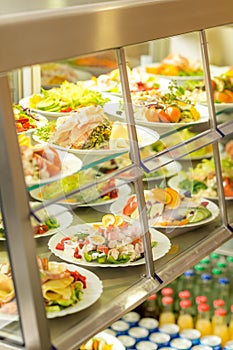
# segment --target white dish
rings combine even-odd
[[[82,260],[77,259],[73,257],[71,253],[69,255],[66,251],[58,250],[55,248],[58,242],[63,238],[67,236],[72,236],[76,231],[80,232],[80,229],[84,230],[87,224],[82,225],[78,225],[73,227],[68,228],[68,229],[63,231],[63,233],[58,233],[52,237],[50,239],[48,244],[49,248],[53,253],[53,254],[57,256],[63,260],[76,264],[84,266],[95,267],[123,267],[136,266],[141,265],[145,263],[144,257],[136,261],[122,264],[101,264],[93,262],[89,262]],[[170,250],[171,244],[170,240],[163,234],[153,228],[150,229],[152,241],[159,242],[153,249],[152,247],[153,259],[154,261],[162,257]]]
[[[67,264],[67,268],[71,271],[77,271],[83,275],[86,276],[86,280],[87,286],[83,291],[83,296],[81,301],[74,305],[57,312],[53,312],[47,313],[47,318],[51,319],[64,316],[78,312],[87,308],[96,302],[100,297],[103,291],[102,281],[92,272],[86,269],[79,267],[76,266],[78,265],[73,265]]]
[[[121,148],[97,149],[89,149],[91,150],[83,149],[83,150],[67,148],[54,144],[51,143],[51,146],[62,151],[64,151],[79,155],[91,155],[94,157],[98,155],[99,156],[106,156],[114,154],[118,154],[129,151],[129,147]],[[147,128],[140,126],[136,126],[136,129],[140,148],[143,147],[148,146],[154,143],[159,140],[159,134],[156,132]],[[45,142],[41,140],[38,136],[34,135],[33,134],[33,139],[38,142],[41,143],[45,143]]]
[[[149,222],[150,226],[155,228],[158,229],[175,228],[184,229],[196,227],[201,226],[214,220],[218,217],[219,213],[219,209],[217,205],[214,203],[206,199],[200,199],[200,203],[204,201],[208,203],[206,207],[211,211],[212,215],[212,216],[206,219],[196,223],[191,223],[184,225],[181,226],[177,225],[161,225],[157,222],[154,221],[157,219],[149,220]],[[122,212],[123,207],[125,206],[130,196],[129,197],[125,197],[123,200],[119,200],[115,202],[111,205],[110,210],[113,214],[118,215],[124,216],[125,217]],[[130,216],[129,219],[130,221]]]
[[[42,114],[49,119],[55,119],[61,116],[65,115],[69,115],[71,113],[63,112],[65,113],[59,112],[48,112],[32,108],[29,107],[29,101],[31,96],[27,96],[29,97],[22,98],[19,102],[20,105],[24,108],[30,108],[31,111],[36,113],[40,113]]]
[[[37,129],[38,128],[43,127],[47,122],[48,124],[48,120],[45,116],[37,114],[36,117],[40,120],[36,121],[36,128],[30,128],[26,131],[16,133],[19,135],[24,134],[30,134],[36,131]]]
[[[121,342],[114,336],[110,334],[106,333],[108,332],[103,331],[95,335],[93,338],[101,338],[106,341],[106,343],[110,345],[110,344],[114,346],[110,349],[112,350],[125,350],[125,348]]]
[[[144,176],[143,181],[148,182],[156,180],[161,180],[165,178],[170,177],[180,172],[182,168],[182,166],[179,162],[175,161],[172,162],[167,164],[159,170],[163,170],[164,168],[164,172],[161,174],[149,177],[150,176]],[[167,157],[161,157],[161,164],[162,164],[169,161],[170,159]],[[152,162],[153,165],[153,159],[151,162]],[[144,164],[147,165],[147,164],[148,163]]]
[[[143,119],[137,118],[138,110],[135,114],[135,120],[136,120],[138,124],[148,127],[158,129],[158,133],[160,129],[169,130],[173,130],[183,126],[199,125],[200,124],[208,122],[208,108],[205,106],[198,104],[200,105],[196,105],[196,109],[200,112],[201,116],[199,120],[188,123],[172,123],[154,122],[150,122],[145,119],[146,118]],[[126,119],[124,110],[122,110],[120,103],[120,99],[115,97],[116,98],[112,98],[112,101],[108,102],[104,105],[104,109],[105,113],[118,118],[125,121]],[[144,107],[138,107],[142,109]]]
[[[72,197],[59,201],[59,203],[64,205],[68,205],[72,207],[93,207],[93,208],[105,205],[107,205],[111,204],[120,197],[131,194],[131,189],[129,185],[125,184],[124,185],[118,187],[118,194],[117,198],[106,200],[94,201],[90,203],[87,203],[83,204],[78,202],[74,199],[72,202]],[[43,193],[41,192],[44,188],[37,188],[29,192],[31,196],[31,197],[39,201],[43,201]]]
[[[39,217],[42,221],[46,216],[50,217],[54,217],[57,221],[59,225],[59,227],[52,229],[48,230],[46,233],[40,234],[35,234],[34,236],[35,238],[39,238],[43,237],[50,236],[60,231],[65,229],[70,226],[73,220],[73,216],[69,210],[65,207],[60,205],[54,204],[49,206],[48,206],[35,212],[35,215]],[[6,240],[5,239],[5,237],[0,237],[0,241]],[[34,225],[38,224],[37,223],[35,219],[33,219],[33,220]],[[33,205],[38,204],[32,202],[32,211],[33,209]]]
[[[233,113],[233,103],[215,103],[214,106],[215,106],[215,110],[217,114],[218,117],[218,114],[229,113],[229,112]],[[200,105],[202,105],[206,107],[208,107],[208,103],[206,102],[200,102]]]
[[[64,151],[58,151],[62,164],[62,168],[60,173],[55,176],[50,177],[45,179],[35,179],[27,178],[26,176],[26,182],[27,186],[40,185],[49,183],[63,178],[73,174],[79,171],[82,167],[82,162],[79,158],[72,154],[68,153],[69,152],[62,150]]]
[[[173,177],[169,179],[168,184],[171,187],[177,190],[178,191],[186,191],[179,188],[179,183],[185,178],[181,175],[183,174],[178,174],[180,175],[173,176]],[[202,194],[207,198],[213,200],[218,200],[218,197],[208,196],[208,190],[207,188],[207,192],[205,195],[205,190],[202,190]],[[233,197],[225,197],[226,200],[233,200]],[[195,195],[198,196],[198,194]],[[193,196],[195,196],[194,194]]]

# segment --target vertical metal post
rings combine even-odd
[[[24,175],[18,143],[13,113],[10,89],[7,74],[0,77],[0,167],[1,171],[0,176],[0,190],[3,216],[6,233],[8,252],[13,275],[14,283],[19,311],[25,346],[29,350],[50,350],[51,348],[48,325],[46,317],[36,256],[36,247],[31,225],[30,220],[30,211],[27,191],[25,186]]]
[[[218,127],[216,117],[214,102],[212,87],[209,60],[207,42],[206,38],[206,34],[203,29],[200,33],[200,39],[202,54],[202,58],[204,70],[205,81],[205,85],[207,96],[208,105],[210,126],[212,130],[218,130]],[[220,155],[217,141],[213,143],[214,156],[215,168],[217,184],[219,201],[220,212],[221,214],[222,222],[226,227],[228,223],[227,211],[223,186],[222,173]]]
[[[127,72],[125,53],[123,48],[120,48],[115,51],[117,51],[117,55],[120,74],[122,89],[124,103],[130,144],[130,153],[131,159],[139,168],[140,164],[140,152],[138,146],[138,142],[135,123],[134,114],[132,104]],[[146,266],[146,271],[147,277],[154,277],[154,268],[150,237],[148,223],[147,214],[142,177],[139,177],[135,182],[135,186],[136,190],[138,206],[140,217],[140,222],[143,233],[143,241],[145,254]]]

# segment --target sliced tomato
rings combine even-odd
[[[125,206],[123,209],[123,214],[129,216],[134,212],[137,207],[137,200],[136,195],[131,197],[130,197]]]

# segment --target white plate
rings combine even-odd
[[[94,202],[94,201],[90,203],[81,204],[74,199],[74,201],[72,201],[72,197],[65,200],[59,201],[59,203],[64,205],[68,205],[72,207],[97,207],[111,204],[120,197],[123,196],[128,195],[131,193],[131,189],[129,185],[125,184],[123,185],[118,187],[118,194],[117,198],[115,198],[107,200],[102,200],[104,199]],[[30,192],[31,197],[39,201],[43,201],[43,193],[41,192],[44,188],[38,188],[31,191]]]
[[[185,178],[180,174],[175,176],[170,179],[169,178],[168,185],[171,187],[177,190],[178,191],[186,191],[179,188],[179,183]],[[207,198],[213,200],[218,200],[218,197],[214,197],[208,196],[208,190],[207,188],[207,192],[205,195],[205,190],[202,190],[202,195],[203,195]],[[233,200],[233,197],[225,197],[226,200]],[[196,195],[194,193],[193,196],[198,196],[198,192]]]
[[[156,180],[161,180],[165,178],[170,177],[180,172],[182,168],[182,166],[179,162],[175,161],[172,162],[167,164],[159,170],[165,170],[164,173],[160,174],[157,177],[156,175],[154,176],[148,177],[144,176],[143,181],[148,182]],[[161,164],[162,164],[169,161],[170,159],[167,157],[161,157]],[[153,165],[153,161],[152,159],[152,163]]]
[[[215,108],[216,113],[217,111],[217,117],[218,115],[219,114],[223,114],[225,110],[225,114],[226,113],[232,112],[233,114],[233,103],[216,103],[214,104]],[[206,102],[200,102],[200,105],[202,105],[206,107],[208,106],[208,103]],[[219,113],[220,111],[222,113]]]
[[[67,228],[69,229],[63,231],[63,233],[58,233],[51,237],[48,244],[49,248],[53,253],[53,254],[66,261],[80,265],[94,267],[123,267],[136,266],[141,265],[145,263],[145,259],[143,258],[133,262],[129,262],[124,264],[101,264],[93,262],[89,262],[82,260],[77,259],[72,256],[72,253],[68,254],[66,251],[58,250],[55,248],[58,242],[63,238],[67,236],[72,236],[75,232],[80,232],[80,230],[83,230],[89,226],[85,224],[83,225],[78,225],[73,227]],[[152,249],[153,257],[154,261],[162,257],[170,250],[171,244],[170,240],[165,235],[158,231],[153,228],[150,228],[151,235],[153,240],[159,243]]]
[[[78,312],[87,308],[96,302],[100,297],[103,291],[102,281],[92,272],[86,269],[79,267],[76,266],[78,265],[73,265],[67,264],[67,268],[71,271],[77,271],[88,278],[86,280],[87,286],[83,291],[83,296],[81,301],[74,305],[57,312],[53,312],[47,313],[47,318],[51,319],[52,318],[60,317],[64,316]]]
[[[73,174],[79,171],[82,167],[82,162],[78,157],[63,150],[64,151],[58,151],[62,164],[62,168],[60,173],[55,176],[50,177],[45,179],[39,179],[37,180],[29,178],[25,178],[27,186],[40,185],[52,182],[63,178]]]
[[[42,127],[48,123],[48,119],[45,116],[37,114],[36,117],[40,119],[37,121],[36,122],[36,128],[31,128],[26,131],[16,133],[19,135],[24,134],[30,134],[36,131],[36,129]]]
[[[129,151],[129,147],[124,148],[120,148],[98,149],[94,149],[86,150],[88,149],[81,150],[69,148],[67,148],[54,144],[51,143],[51,146],[62,151],[64,151],[79,155],[90,155],[94,157],[98,155],[99,156],[105,156],[114,154],[118,154]],[[136,126],[137,136],[138,136],[139,148],[143,147],[148,146],[154,143],[159,140],[159,134],[156,132],[147,128],[140,126]],[[38,142],[41,143],[46,143],[40,139],[37,135],[33,135],[33,139]],[[121,123],[124,124],[126,123]]]
[[[125,348],[121,342],[114,336],[110,334],[106,333],[108,332],[103,331],[95,335],[93,338],[97,338],[95,337],[101,338],[106,341],[106,343],[110,345],[110,344],[113,345],[112,349],[110,350],[125,350]]]
[[[214,203],[204,198],[202,198],[201,200],[200,198],[200,203],[204,201],[208,203],[207,208],[211,211],[212,215],[212,216],[206,219],[196,223],[192,223],[185,225],[180,226],[176,225],[171,225],[163,226],[158,223],[153,222],[156,220],[149,220],[149,222],[150,226],[156,228],[156,229],[160,228],[164,229],[169,228],[174,228],[185,229],[194,227],[201,226],[212,221],[216,219],[219,214],[219,210],[218,206]],[[125,197],[124,200],[119,200],[115,202],[111,205],[110,210],[113,214],[118,215],[125,216],[122,212],[123,207],[125,206],[130,196],[129,197]],[[129,219],[130,221],[130,217],[128,217]]]
[[[53,204],[37,211],[34,213],[43,221],[44,216],[55,217],[59,223],[59,227],[50,230],[43,234],[38,234],[33,236],[36,238],[44,237],[52,235],[60,231],[65,229],[69,226],[70,226],[73,220],[73,216],[69,210],[65,207],[60,205]],[[33,204],[31,205],[33,211],[33,206],[35,207],[37,203],[30,202]],[[1,241],[5,240],[5,237],[0,237],[0,241]],[[33,219],[33,223],[35,220],[35,224],[36,226],[36,221],[37,220]]]
[[[48,112],[32,108],[29,107],[29,101],[31,97],[31,95],[20,100],[19,103],[23,108],[30,108],[31,111],[37,113],[43,114],[45,116],[49,119],[55,119],[61,116],[68,115],[71,113],[54,112]]]
[[[160,129],[168,130],[172,130],[184,126],[197,125],[208,122],[208,108],[205,106],[199,104],[195,106],[198,111],[200,112],[201,116],[199,120],[188,123],[172,123],[154,122],[150,122],[145,119],[143,119],[137,118],[137,114],[138,112],[135,113],[135,119],[137,123],[147,127],[159,129],[157,130],[160,131]],[[104,112],[110,115],[121,119],[125,121],[126,119],[124,111],[121,108],[121,106],[119,102],[120,98],[115,97],[109,102],[107,102],[104,106]]]

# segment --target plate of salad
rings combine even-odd
[[[215,200],[218,200],[217,184],[214,161],[214,157],[209,159],[204,159],[193,168],[190,168],[188,172],[181,172],[177,175],[171,178],[168,183],[171,187],[176,189],[179,191],[186,191],[190,192],[194,196],[204,197]],[[225,199],[229,200],[233,200],[233,162],[230,158],[226,156],[221,159],[222,170],[223,184]]]
[[[185,89],[181,86],[179,86],[173,82],[169,85],[168,90],[162,91],[153,89],[151,90],[131,93],[132,105],[134,116],[138,124],[150,127],[163,128],[175,128],[183,126],[200,124],[208,122],[208,108],[191,102],[185,95]],[[120,97],[112,97],[111,100],[104,105],[104,109],[107,114],[125,120],[125,109],[123,101]]]
[[[160,228],[164,228],[168,227],[173,228],[189,228],[199,226],[210,222],[217,218],[219,214],[219,209],[216,204],[206,199],[187,196],[170,187],[162,188],[156,187],[152,189],[144,191],[147,209],[148,220],[151,227]],[[110,210],[116,215],[122,215],[132,220],[139,220],[139,215],[136,194],[132,195],[121,200],[117,201],[111,205]]]
[[[78,312],[87,308],[96,302],[102,294],[103,288],[101,280],[92,272],[76,265],[68,264],[64,262],[48,261],[48,258],[38,258],[38,262],[41,281],[42,294],[43,296],[47,317],[49,319],[61,317]],[[0,273],[0,279],[3,280],[11,289],[11,293],[8,298],[4,303],[4,308],[0,307],[0,313],[7,314],[15,320],[18,315],[12,278],[11,274]],[[14,314],[8,314],[13,308],[13,304],[15,304],[14,310],[15,310]],[[8,309],[8,304],[11,304]]]
[[[80,347],[79,350],[86,350],[90,349],[99,350],[125,350],[125,348],[121,342],[114,336],[104,331],[97,334]]]
[[[141,228],[137,221],[127,221],[121,216],[116,216],[110,213],[104,215],[101,222],[78,225],[72,227],[57,234],[50,239],[48,245],[50,250],[57,256],[63,260],[76,264],[85,266],[102,267],[123,267],[140,265],[145,263],[144,252]],[[151,227],[150,231],[153,259],[156,260],[165,255],[169,250],[171,246],[170,240],[164,235]]]
[[[73,220],[73,216],[69,210],[65,207],[61,205],[54,204],[43,208],[35,212],[36,218],[33,216],[31,216],[31,222],[33,233],[35,238],[50,236],[60,231],[61,230],[65,229],[71,225]],[[5,240],[5,236],[3,222],[1,212],[0,214],[0,240]],[[39,204],[35,202],[31,202],[31,209],[35,208]]]
[[[107,180],[102,183],[97,183],[93,186],[70,196],[69,197],[68,193],[77,189],[81,186],[85,186],[85,184],[96,182],[98,179],[97,172],[93,169],[88,169],[75,174],[70,176],[36,189],[33,189],[30,193],[31,197],[39,201],[46,201],[53,200],[58,197],[63,196],[64,198],[58,202],[61,204],[66,205],[70,207],[97,207],[111,204],[120,197],[131,192],[130,186],[126,184],[119,180],[111,179]]]
[[[31,96],[26,97],[20,100],[19,103],[23,108],[28,108],[32,111],[42,114],[49,119],[53,119],[65,115],[69,114],[76,111],[80,108],[91,105],[98,106],[103,106],[109,99],[108,97],[104,97],[100,92],[89,89],[83,86],[82,82],[73,83],[65,81],[58,87],[53,87],[52,89],[46,90],[42,88],[40,94],[35,94]]]
[[[33,112],[28,108],[24,108],[19,104],[14,103],[16,104],[13,104],[13,112],[15,120],[16,129],[18,134],[25,133],[30,133],[34,131],[38,128],[44,126],[48,121],[46,117],[39,114]]]

